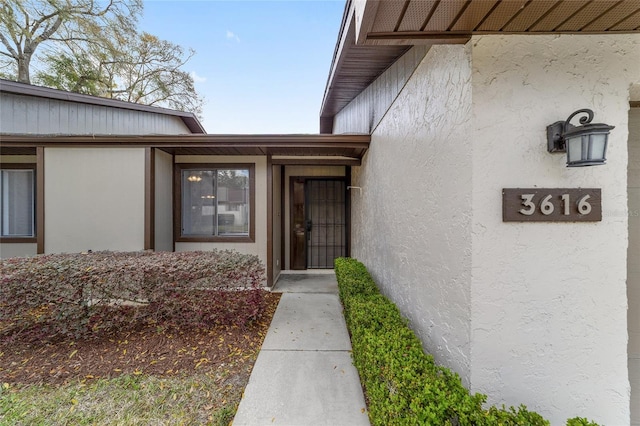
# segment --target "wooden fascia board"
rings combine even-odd
[[[328,77],[320,110],[320,115],[323,116],[326,104],[331,95],[335,78],[339,73],[347,51],[355,42],[355,26],[354,9],[350,0],[345,6],[345,10],[336,45]],[[320,133],[329,133],[323,132]]]
[[[380,2],[379,1],[363,0],[355,0],[354,9],[356,32],[355,40],[356,44],[365,44],[369,33],[374,24]]]
[[[311,159],[304,158],[300,159],[289,158],[285,159],[272,159],[274,165],[278,165],[315,166],[361,166],[361,158],[341,158],[335,159],[329,156],[325,158]]]
[[[246,147],[267,150],[271,148],[328,148],[332,147],[341,148],[367,148],[370,141],[370,135],[325,135],[167,135],[121,136],[110,135],[98,136],[61,136],[39,135],[0,135],[0,141],[3,147],[50,146],[84,146],[116,146],[127,145],[133,147],[181,148],[213,147],[228,148],[242,148]]]
[[[470,40],[471,35],[467,33],[463,34],[453,34],[414,32],[392,32],[388,33],[369,33],[366,37],[365,45],[424,45],[449,44],[465,44]]]

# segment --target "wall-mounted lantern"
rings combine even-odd
[[[606,124],[598,123],[591,123],[594,116],[593,110],[588,109],[580,109],[569,116],[566,121],[559,121],[547,126],[548,152],[552,153],[557,152],[567,152],[567,167],[577,167],[598,165],[605,164],[606,160],[606,152],[609,132],[615,127]],[[579,119],[581,126],[575,126],[569,123],[577,114],[587,114]]]

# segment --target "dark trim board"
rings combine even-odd
[[[347,192],[345,196],[346,233],[346,237],[345,246],[346,257],[351,257],[351,195],[351,191],[345,188]],[[347,187],[351,185],[352,177],[352,171],[351,167],[346,167],[346,185]]]
[[[361,166],[361,160],[356,158],[355,159],[349,158],[338,158],[326,157],[328,158],[316,159],[305,159],[307,158],[297,159],[290,158],[284,159],[273,159],[273,164],[280,165],[307,166]]]
[[[37,159],[36,174],[36,226],[37,248],[37,254],[45,254],[45,152],[43,147],[37,147],[36,152]]]
[[[155,250],[155,148],[145,148],[145,202],[144,213],[145,217],[144,222],[144,250]]]
[[[286,184],[285,167],[283,164],[280,168],[280,218],[281,216],[280,225],[281,230],[280,259],[280,267],[281,271],[285,269],[286,263],[285,252],[286,240],[285,242],[286,235],[286,231],[285,226],[286,222],[285,218],[286,204],[285,194]]]
[[[267,155],[267,216],[267,258],[266,263],[267,283],[267,287],[272,287],[274,283],[273,274],[273,168],[271,155]]]
[[[31,237],[0,237],[0,243],[5,244],[17,244],[21,243],[28,244],[37,243],[37,254],[42,254],[44,251],[44,217],[43,213],[44,207],[44,180],[40,178],[44,176],[44,162],[43,153],[39,149],[36,153],[36,163],[5,163],[1,164],[1,169],[32,169],[35,175],[34,210],[34,216],[35,235]]]
[[[212,135],[205,134],[173,135],[97,135],[93,136],[79,135],[31,135],[27,134],[15,135],[1,135],[3,154],[9,152],[29,152],[36,147],[78,147],[82,148],[115,147],[138,148],[156,148],[173,155],[190,155],[261,156],[268,155],[286,157],[279,160],[274,160],[274,164],[284,163],[298,165],[359,165],[370,144],[371,136],[362,134],[336,135]]]

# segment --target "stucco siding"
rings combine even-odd
[[[473,390],[489,394],[489,403],[524,404],[549,418],[553,424],[564,424],[567,417],[578,415],[592,418],[601,424],[622,425],[629,423],[629,385],[627,369],[627,326],[626,271],[627,229],[627,151],[629,86],[640,79],[640,36],[565,36],[473,36],[473,225],[471,386]],[[593,187],[602,189],[603,222],[589,223],[503,223],[501,219],[501,188],[566,188]],[[564,154],[547,154],[545,127],[566,117],[579,108],[592,108],[596,121],[616,126],[610,137],[607,166],[566,169]]]
[[[76,252],[106,250],[131,251],[142,250],[144,246],[144,209],[145,191],[144,187],[145,153],[144,149],[132,148],[45,148],[45,253]]]
[[[629,155],[628,178],[628,202],[629,240],[627,264],[628,325],[629,340],[628,345],[628,354],[629,376],[631,388],[631,425],[636,426],[640,425],[640,263],[639,259],[640,255],[640,108],[632,108],[629,114],[629,142],[628,151]]]
[[[438,362],[455,369],[467,384],[470,373],[470,358],[471,194],[471,154],[473,146],[470,135],[471,95],[471,67],[469,46],[433,46],[401,91],[373,134],[371,144],[361,167],[352,168],[352,184],[362,187],[362,193],[351,191],[352,213],[352,255],[365,263],[382,289],[400,308],[422,340],[426,350],[433,354]]]
[[[135,111],[118,108],[72,102],[6,93],[0,93],[0,121],[1,125],[0,132],[7,134],[122,134],[126,135],[141,134],[184,134],[191,133],[182,120],[178,117],[140,111]]]
[[[23,257],[29,257],[37,255],[37,243],[0,243],[0,258]]]
[[[155,251],[173,251],[173,156],[160,150],[155,150]]]

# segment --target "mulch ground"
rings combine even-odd
[[[261,320],[247,327],[223,326],[205,330],[163,330],[156,327],[148,327],[102,338],[83,341],[66,340],[54,343],[24,343],[20,342],[0,343],[0,383],[22,384],[39,383],[61,384],[78,380],[82,381],[113,377],[126,374],[166,377],[220,371],[221,366],[233,373],[250,374],[250,368],[246,368],[248,362],[252,366],[263,341],[281,295],[269,292],[267,309]]]

